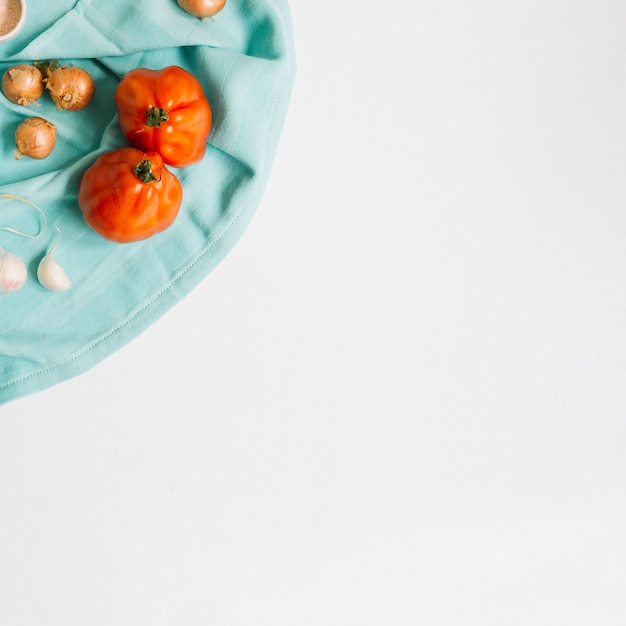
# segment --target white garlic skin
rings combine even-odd
[[[23,261],[16,255],[0,248],[0,292],[10,292],[15,291],[22,287],[26,281],[27,277],[27,269]]]
[[[58,264],[55,259],[53,254],[54,250],[54,246],[41,260],[38,266],[37,275],[38,279],[42,286],[51,291],[64,291],[70,289],[72,284],[65,272]]]

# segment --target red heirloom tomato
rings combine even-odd
[[[140,149],[159,152],[166,164],[176,167],[183,167],[199,161],[205,155],[207,138],[212,126],[212,111],[198,79],[186,70],[176,66],[171,66],[160,70],[137,68],[128,72],[121,80],[116,90],[116,100],[121,130],[131,145]]]
[[[164,166],[161,156],[155,152],[144,152],[129,146],[102,154],[83,174],[78,193],[78,204],[87,224],[104,238],[120,243],[127,243],[142,240],[164,230],[174,222],[182,201],[182,186],[178,178]]]

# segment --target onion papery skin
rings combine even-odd
[[[15,134],[15,140],[16,148],[13,156],[18,159],[24,156],[39,160],[46,158],[53,151],[56,141],[56,126],[42,118],[36,117],[32,117],[24,120],[17,128]]]
[[[38,68],[32,65],[22,64],[18,64],[7,69],[3,75],[2,80],[2,90],[5,96],[12,102],[23,106],[27,106],[36,101],[42,96],[44,89],[43,74]]]
[[[95,85],[93,79],[87,71],[81,68],[70,66],[60,66],[59,68],[49,69],[45,83],[52,99],[56,105],[58,110],[78,111],[84,109],[91,101],[95,92]]]

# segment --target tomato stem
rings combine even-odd
[[[146,184],[160,180],[154,175],[152,167],[152,162],[148,159],[142,159],[134,168],[134,174],[144,183]]]
[[[156,107],[150,107],[146,112],[146,125],[149,127],[157,127],[161,125],[161,123],[169,120],[169,112],[165,109],[160,108]]]

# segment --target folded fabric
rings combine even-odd
[[[0,247],[22,257],[30,274],[21,290],[0,294],[0,404],[40,390],[84,372],[138,335],[195,287],[236,244],[258,206],[268,178],[288,105],[295,72],[292,25],[286,0],[228,0],[224,9],[212,19],[201,20],[183,11],[174,0],[77,0],[28,0],[27,24],[19,37],[0,46],[0,74],[14,64],[54,59],[86,69],[95,80],[96,90],[91,104],[80,112],[58,111],[46,93],[38,105],[20,106],[0,95],[0,193],[25,197],[44,211],[48,227],[40,237],[27,239],[0,229]],[[142,242],[118,244],[103,239],[86,225],[77,204],[78,187],[84,170],[103,152],[128,145],[120,131],[114,97],[116,87],[123,74],[136,67],[158,69],[172,65],[183,67],[199,79],[213,110],[213,126],[203,161],[186,168],[169,168],[179,177],[184,189],[182,208],[172,227]],[[43,160],[13,158],[15,128],[28,116],[41,116],[57,126],[57,143],[51,155]],[[30,205],[0,198],[0,225],[35,235],[42,224],[41,216]],[[37,264],[56,239],[55,257],[72,281],[72,289],[62,292],[47,291],[36,279]]]

